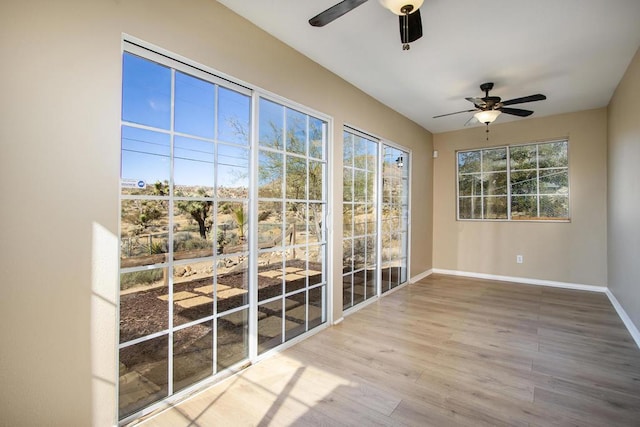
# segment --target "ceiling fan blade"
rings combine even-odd
[[[519,109],[515,108],[499,108],[498,110],[504,113],[517,116],[524,117],[530,116],[534,112],[530,110]]]
[[[476,109],[472,109],[470,110],[466,110],[450,113],[434,116],[432,117],[434,118],[438,118],[446,116],[448,116],[456,114],[471,112],[477,111]]]
[[[529,102],[545,100],[547,96],[540,94],[537,94],[528,96],[525,97],[517,98],[505,101],[502,102],[502,105],[510,105]]]
[[[421,16],[420,11],[419,9],[414,12],[408,15],[399,15],[399,27],[400,31],[401,41],[404,44],[413,42],[422,37],[423,33]],[[407,32],[405,38],[405,34],[404,27],[405,19],[407,19]]]
[[[337,4],[320,13],[309,20],[309,24],[316,27],[321,27],[330,23],[343,15],[359,6],[369,0],[344,0]]]
[[[484,108],[486,106],[486,102],[481,98],[474,97],[474,98],[469,97],[465,98],[465,99],[473,103],[476,107],[480,108]]]

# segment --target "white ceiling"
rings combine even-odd
[[[401,47],[397,17],[375,0],[371,0],[324,27],[310,27],[308,20],[340,0],[217,0],[240,15],[375,98],[434,133],[461,129],[473,113],[466,113],[435,119],[431,116],[474,108],[464,97],[483,96],[478,85],[490,81],[496,83],[491,94],[504,100],[539,93],[547,95],[548,100],[512,106],[534,110],[533,118],[606,106],[640,43],[640,0],[426,0],[421,9],[424,35],[405,52]],[[525,119],[501,114],[496,123]]]

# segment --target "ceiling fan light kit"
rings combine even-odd
[[[437,118],[461,113],[474,112],[474,117],[481,123],[488,125],[493,122],[503,113],[520,117],[526,117],[531,115],[534,111],[515,108],[504,107],[510,105],[545,100],[546,96],[542,94],[536,94],[504,101],[500,97],[494,96],[489,96],[489,91],[493,89],[494,83],[488,82],[480,85],[480,89],[485,92],[485,96],[481,98],[477,97],[467,97],[466,100],[474,104],[474,109],[459,111],[435,116],[432,118]]]
[[[416,11],[421,7],[425,0],[418,0],[414,1],[406,0],[380,0],[381,4],[392,12],[397,15],[405,15],[408,11],[408,13],[412,13]]]
[[[501,111],[499,110],[489,110],[485,111],[480,111],[474,114],[475,118],[481,123],[488,124],[494,122],[501,113]]]

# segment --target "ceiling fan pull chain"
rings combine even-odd
[[[409,12],[406,8],[405,10],[405,14],[403,18],[403,40],[408,40],[408,28]],[[404,43],[403,46],[403,50],[408,50],[411,48],[410,47],[409,43]]]

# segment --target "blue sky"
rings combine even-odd
[[[174,142],[174,155],[175,185],[198,186],[213,187],[214,173],[218,173],[218,185],[229,186],[248,186],[248,172],[249,168],[248,141],[251,100],[248,96],[180,72],[175,70],[174,132],[189,134],[192,138],[176,135]],[[124,125],[122,129],[122,179],[143,180],[148,184],[170,179],[171,134],[171,114],[172,72],[170,68],[125,52],[123,60],[123,100],[122,115],[123,121],[151,127],[158,130],[150,130]],[[216,159],[216,149],[213,139],[226,142],[217,144],[217,168],[213,166]]]

